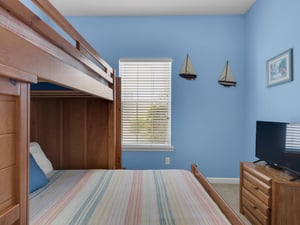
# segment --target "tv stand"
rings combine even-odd
[[[300,180],[300,176],[293,173],[289,171],[284,169],[285,168],[281,168],[281,167],[271,163],[266,162],[266,165],[264,166],[267,166],[271,168],[274,168],[275,170],[282,171],[288,175],[289,175],[292,177],[288,180],[292,182],[294,181],[299,180]]]
[[[298,180],[300,180],[300,176],[297,176],[290,179],[291,182]]]
[[[300,182],[298,181],[299,177],[294,177],[282,170],[275,169],[263,162],[257,163],[245,162],[241,162],[240,167],[240,212],[245,215],[252,224],[277,225],[298,225],[300,220]],[[295,178],[297,178],[293,181],[290,181]]]
[[[264,160],[259,159],[253,162],[254,163],[262,162]]]
[[[267,166],[277,170],[282,171],[283,169],[281,167],[274,164],[270,163],[267,162],[265,166]]]

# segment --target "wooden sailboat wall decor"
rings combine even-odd
[[[226,87],[235,86],[236,86],[236,82],[231,71],[229,64],[229,62],[227,61],[224,69],[220,77],[219,78],[218,83]]]
[[[195,71],[192,65],[191,61],[189,57],[189,54],[187,54],[186,58],[182,67],[180,71],[180,74],[179,75],[184,78],[188,80],[195,80],[197,76]]]

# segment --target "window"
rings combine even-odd
[[[171,96],[171,69],[172,59],[120,59],[119,66],[119,72],[122,79],[122,146],[124,150],[149,150],[171,150]]]

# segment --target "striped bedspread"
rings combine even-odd
[[[206,225],[221,225],[230,224],[214,202],[210,198],[206,192],[194,177],[191,172],[183,170],[64,170],[60,171],[55,171],[50,178],[50,182],[45,188],[38,190],[30,195],[30,224],[41,225],[47,224],[68,225],[82,224],[95,225],[197,225],[201,224]]]

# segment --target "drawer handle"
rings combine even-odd
[[[254,187],[255,190],[259,190],[259,188],[258,187]]]

